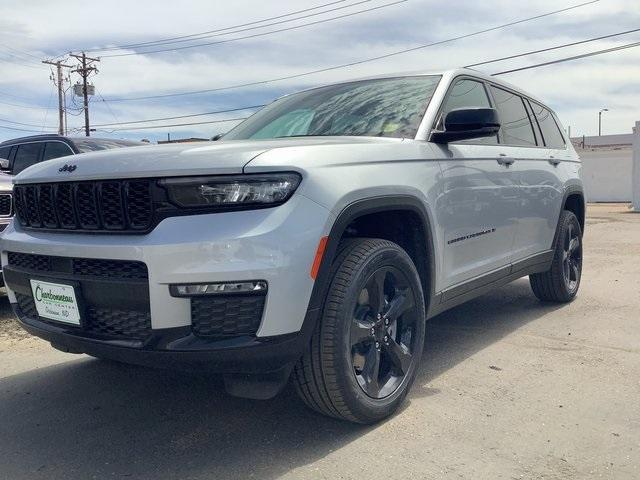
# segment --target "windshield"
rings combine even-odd
[[[73,138],[72,141],[80,152],[81,153],[85,153],[95,151],[126,147],[131,146],[137,146],[144,145],[144,143],[134,141],[107,139],[83,139]]]
[[[224,140],[253,139],[268,139],[299,136],[374,136],[381,137],[414,138],[423,115],[439,81],[441,76],[416,76],[410,77],[380,79],[346,83],[319,88],[284,97],[261,110],[224,136]]]

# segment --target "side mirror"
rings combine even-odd
[[[9,161],[8,159],[0,158],[0,170],[9,170]]]
[[[459,109],[453,110],[447,114],[444,120],[444,131],[436,131],[432,132],[430,141],[443,144],[455,141],[477,138],[494,136],[500,131],[500,122],[498,113],[495,109],[489,108],[469,108],[467,109]]]

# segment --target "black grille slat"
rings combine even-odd
[[[58,228],[58,224],[54,199],[53,188],[51,185],[42,185],[39,189],[39,207],[43,226],[47,228]]]
[[[211,295],[213,296],[195,297],[191,299],[192,330],[197,336],[213,338],[221,338],[248,335],[255,335],[261,323],[265,300],[265,295]]]
[[[95,185],[88,183],[82,183],[77,185],[76,190],[76,206],[78,214],[78,217],[81,228],[88,230],[98,230],[100,227],[98,206],[96,198],[96,190]]]
[[[77,230],[93,232],[102,232],[107,231],[143,233],[149,230],[154,222],[154,204],[152,192],[153,179],[125,180],[66,182],[46,184],[19,185],[15,187],[15,204],[20,224],[31,229],[44,228],[50,230]]]
[[[65,183],[54,186],[55,194],[56,208],[61,227],[64,229],[73,229],[77,228],[76,211],[74,197],[74,189],[72,184]]]
[[[29,225],[28,214],[26,205],[26,201],[24,192],[24,188],[20,187],[15,187],[14,192],[16,208],[16,212],[19,220],[22,225],[27,226]]]
[[[93,332],[111,336],[124,337],[135,339],[143,339],[151,333],[151,317],[149,312],[141,312],[137,311],[99,308],[88,308],[84,329]]]
[[[138,261],[116,260],[76,258],[39,255],[14,252],[8,252],[8,265],[29,270],[59,273],[72,273],[76,275],[115,279],[130,279],[144,280],[148,279],[148,270],[146,264]],[[70,267],[62,268],[55,268],[61,265],[70,265]]]
[[[20,268],[31,270],[48,272],[51,271],[51,257],[43,255],[26,254],[14,252],[8,252],[8,264]]]
[[[26,207],[27,218],[30,226],[37,228],[42,226],[41,218],[38,203],[38,194],[39,186],[27,186],[24,191],[24,199]]]
[[[151,317],[149,311],[145,312],[130,310],[109,309],[89,307],[87,308],[83,322],[82,330],[88,332],[118,338],[123,338],[141,340],[147,337],[151,334]],[[31,295],[27,295],[16,293],[16,299],[21,312],[27,317],[39,320],[46,323],[59,324],[59,323],[39,316]]]
[[[12,194],[8,193],[0,194],[0,216],[11,216],[12,212]]]
[[[126,226],[123,206],[123,202],[120,182],[104,182],[100,184],[99,192],[101,213],[103,225],[105,229],[123,230]]]
[[[116,260],[88,259],[73,259],[73,273],[77,275],[90,276],[96,276],[106,278],[139,279],[148,279],[148,272],[147,267],[143,262]]]
[[[150,186],[148,182],[140,181],[130,181],[125,183],[125,196],[127,207],[127,214],[130,227],[134,229],[139,229],[143,230],[148,228],[151,224],[153,208]]]

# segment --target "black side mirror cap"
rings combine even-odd
[[[444,120],[444,131],[433,131],[430,137],[430,141],[443,144],[455,141],[477,138],[495,136],[499,131],[501,126],[498,111],[492,108],[467,108],[453,110],[448,113]]]

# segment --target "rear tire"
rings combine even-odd
[[[424,345],[425,308],[420,279],[414,264],[405,251],[396,244],[385,240],[357,238],[343,241],[338,248],[338,255],[333,263],[331,281],[322,312],[308,349],[295,367],[293,379],[298,394],[309,407],[325,415],[358,423],[374,423],[392,414],[404,400],[415,378]]]
[[[577,294],[580,284],[582,268],[582,233],[579,221],[572,212],[564,210],[561,214],[554,247],[554,256],[552,262],[551,269],[546,272],[530,275],[530,285],[536,297],[542,301],[561,303],[571,302]]]

